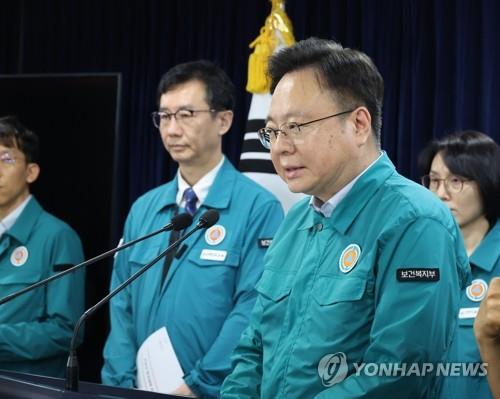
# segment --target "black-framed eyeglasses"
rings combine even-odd
[[[313,123],[353,112],[355,108],[350,110],[344,111],[337,113],[324,117],[310,121],[302,123],[292,122],[287,122],[283,124],[277,129],[269,127],[265,127],[258,130],[258,134],[260,141],[265,148],[269,149],[276,141],[280,133],[282,133],[286,136],[296,138],[301,135],[301,127],[309,125]]]
[[[214,109],[195,110],[183,108],[171,113],[166,111],[156,111],[151,114],[154,126],[159,129],[160,128],[167,125],[173,117],[179,124],[184,124],[188,123],[194,118],[197,113],[201,113],[205,112],[214,113],[218,111]]]
[[[431,191],[435,193],[439,190],[441,183],[443,183],[446,190],[450,193],[458,193],[462,191],[464,186],[465,181],[466,182],[471,180],[454,175],[449,176],[446,178],[439,178],[435,176],[431,175],[426,175],[421,177],[421,183]]]

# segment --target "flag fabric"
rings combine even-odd
[[[269,79],[267,75],[267,63],[270,56],[280,48],[291,45],[295,42],[291,23],[284,10],[284,0],[271,0],[272,6],[270,15],[266,18],[265,25],[261,29],[259,35],[250,45],[254,50],[249,59],[247,91],[253,93],[252,99],[247,121],[239,166],[240,171],[273,193],[280,201],[285,212],[295,203],[305,196],[299,193],[292,193],[285,182],[277,175],[271,160],[269,150],[263,147],[258,138],[257,132],[259,128],[264,127],[271,100]]]

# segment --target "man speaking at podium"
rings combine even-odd
[[[435,397],[438,382],[433,374],[419,376],[404,373],[404,365],[419,367],[441,361],[445,356],[455,328],[460,296],[469,268],[459,231],[450,213],[433,194],[399,175],[380,145],[383,79],[367,54],[343,47],[333,41],[311,38],[279,51],[270,58],[269,67],[273,95],[266,127],[258,131],[263,145],[270,149],[273,164],[292,192],[301,192],[311,195],[290,209],[266,256],[263,275],[257,285],[258,297],[249,326],[244,332],[234,355],[233,370],[223,384],[221,399],[259,398],[419,399]],[[383,372],[393,365],[392,372]]]
[[[281,205],[274,196],[238,172],[222,154],[222,138],[232,124],[234,103],[232,82],[222,70],[209,61],[196,61],[175,66],[162,77],[158,90],[159,111],[153,113],[153,121],[169,154],[179,165],[178,173],[173,180],[145,194],[134,203],[126,221],[123,239],[128,241],[160,228],[179,212],[189,212],[196,218],[211,207],[220,213],[220,221],[205,232],[200,231],[187,239],[174,256],[168,257],[113,299],[110,306],[111,330],[104,351],[105,363],[101,374],[104,384],[155,390],[159,388],[142,386],[140,375],[157,373],[153,365],[146,373],[142,370],[149,361],[143,353],[157,354],[164,345],[154,344],[153,338],[162,335],[174,350],[173,359],[160,355],[160,363],[176,362],[180,365],[181,377],[176,385],[158,390],[205,398],[218,398],[220,385],[230,370],[230,355],[248,321],[256,296],[254,287],[261,274],[264,253],[283,217]],[[154,258],[177,238],[173,234],[158,236],[121,252],[116,256],[111,285],[112,289]],[[160,373],[160,384],[173,378],[174,370],[165,366],[166,370]]]
[[[44,211],[35,198],[30,194],[29,185],[38,178],[40,168],[37,163],[38,153],[38,137],[13,117],[0,118],[0,293],[4,297],[84,260],[79,237],[68,225]],[[79,271],[30,292],[0,306],[0,369],[11,370],[35,374],[62,377],[65,369],[69,346],[75,322],[84,311],[84,271]]]

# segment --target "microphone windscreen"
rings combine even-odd
[[[179,231],[184,229],[191,225],[191,224],[193,220],[192,216],[187,213],[182,213],[173,217],[171,221],[173,228],[173,230]]]
[[[219,217],[219,213],[217,210],[213,209],[208,209],[200,218],[198,224],[198,226],[204,228],[208,228],[212,226],[218,221]]]

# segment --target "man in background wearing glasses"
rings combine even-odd
[[[217,398],[222,380],[230,372],[230,355],[248,321],[256,296],[254,287],[263,270],[263,256],[283,217],[281,205],[274,196],[238,172],[222,154],[222,138],[229,130],[232,123],[234,102],[232,82],[222,70],[208,61],[196,61],[175,66],[162,77],[158,89],[159,111],[152,114],[153,121],[169,154],[179,165],[178,173],[173,180],[145,194],[134,203],[128,216],[124,231],[124,240],[128,241],[160,228],[177,213],[188,212],[196,218],[208,209],[215,208],[221,213],[218,223],[206,231],[200,231],[187,239],[174,256],[165,258],[165,263],[152,269],[111,301],[111,331],[104,350],[105,363],[102,372],[103,383],[129,387],[140,385],[136,379],[136,357],[141,346],[151,334],[165,327],[184,375],[184,382],[174,389],[175,393],[206,398]],[[169,236],[161,235],[119,253],[115,260],[111,288],[115,287],[164,250],[176,238],[173,233]]]
[[[79,237],[67,224],[47,213],[30,193],[30,185],[37,180],[40,170],[38,159],[39,150],[38,137],[13,117],[0,118],[0,296],[4,297],[83,261],[83,252]],[[73,332],[74,325],[84,310],[85,271],[81,270],[53,282],[44,287],[40,287],[0,306],[0,369],[58,377],[64,377],[68,349]]]
[[[244,331],[233,358],[233,370],[222,385],[221,398],[377,398],[434,398],[438,387],[437,380],[427,367],[444,359],[455,327],[461,289],[468,274],[468,261],[458,229],[448,210],[427,190],[399,175],[386,154],[380,150],[380,136],[383,93],[383,79],[367,54],[345,48],[332,41],[312,38],[283,49],[271,58],[269,66],[273,95],[266,126],[259,133],[262,143],[269,148],[275,168],[293,192],[301,192],[311,195],[289,211],[266,256],[263,274],[257,285],[258,296],[249,327]],[[420,370],[419,374],[407,372],[412,365]],[[420,372],[425,365],[427,374]]]

